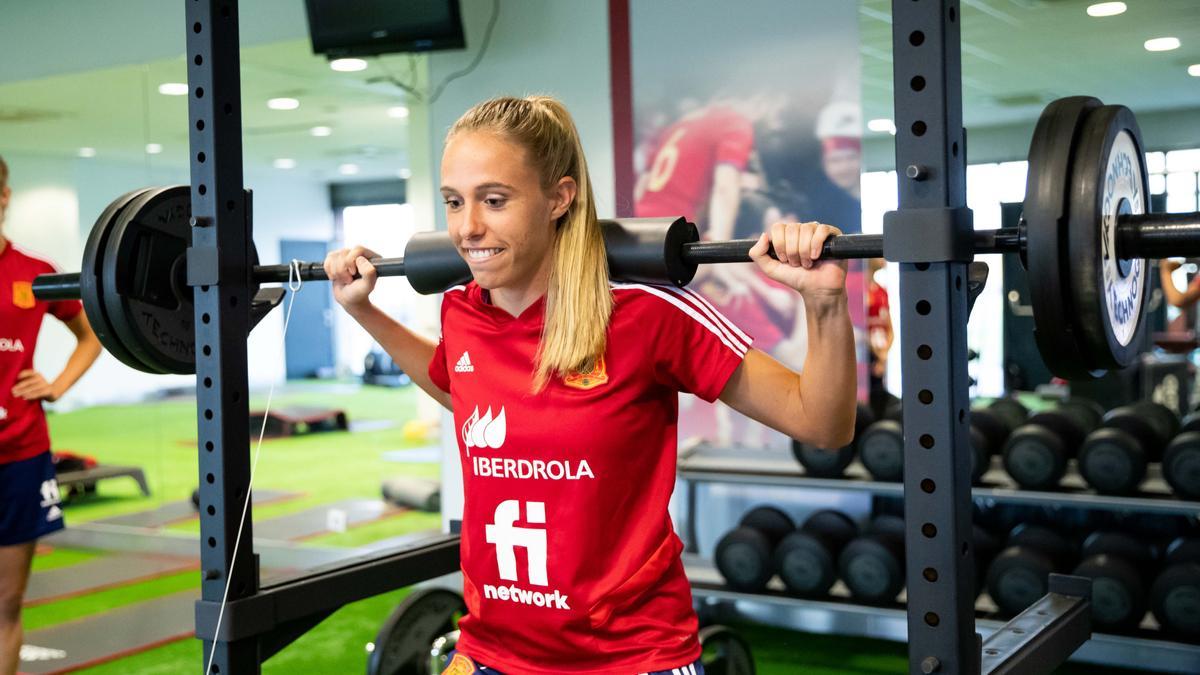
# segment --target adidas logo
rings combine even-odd
[[[455,366],[455,372],[464,373],[474,372],[474,367],[471,362],[468,352],[464,351],[464,352],[458,361]]]
[[[47,514],[46,518],[47,522],[52,522],[58,520],[62,518],[62,513],[61,509],[57,506],[51,506]]]

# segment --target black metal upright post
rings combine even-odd
[[[979,675],[980,649],[974,626],[974,553],[971,542],[970,456],[967,431],[968,391],[966,331],[969,312],[967,266],[971,258],[971,218],[966,206],[966,171],[961,98],[960,36],[957,0],[893,0],[893,24],[896,154],[899,189],[898,210],[886,215],[884,233],[885,257],[900,263],[901,333],[905,450],[905,502],[908,609],[909,672]]]
[[[235,575],[229,586],[229,601],[253,595],[258,591],[258,576],[252,548],[252,530],[248,513],[236,561],[234,557],[235,540],[250,481],[248,386],[246,342],[249,330],[251,236],[243,181],[240,98],[238,4],[235,0],[186,0],[192,209],[192,246],[188,252],[188,281],[194,290],[201,533],[202,598],[197,606],[221,602],[232,569]],[[242,674],[260,672],[258,640],[254,637],[218,642],[211,664],[207,663],[214,642],[204,640],[205,673]]]

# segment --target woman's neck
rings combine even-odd
[[[551,265],[547,259],[547,264],[543,265],[529,282],[518,286],[501,287],[489,290],[490,303],[515,317],[519,316],[548,292]]]

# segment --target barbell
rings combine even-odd
[[[1147,258],[1200,255],[1200,214],[1149,214],[1148,178],[1140,132],[1133,114],[1124,106],[1106,105],[1091,97],[1071,97],[1052,102],[1040,116],[1031,144],[1024,211],[1018,227],[973,232],[971,254],[1019,254],[1029,274],[1037,344],[1050,370],[1063,378],[1093,377],[1132,363],[1145,330],[1143,321],[1149,281]],[[120,196],[100,214],[85,245],[81,273],[41,275],[32,283],[35,296],[43,300],[81,298],[89,319],[105,347],[121,361],[138,370],[157,373],[194,373],[194,312],[185,268],[191,223],[190,185],[142,189]],[[695,225],[682,218],[601,220],[611,278],[634,282],[687,285],[701,264],[746,263],[755,240],[700,241]],[[471,280],[470,268],[445,232],[422,232],[411,237],[401,258],[372,259],[380,277],[406,276],[415,290],[428,295]],[[822,259],[860,259],[884,256],[883,235],[837,235],[824,242]],[[253,284],[328,280],[320,261],[254,266],[249,275]],[[278,289],[263,289],[248,310],[262,315],[283,296]]]

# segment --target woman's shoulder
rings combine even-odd
[[[712,307],[705,298],[690,289],[667,285],[615,282],[611,286],[614,297],[614,314],[629,318],[648,320],[655,318],[670,318],[680,316],[703,316],[712,313]]]

